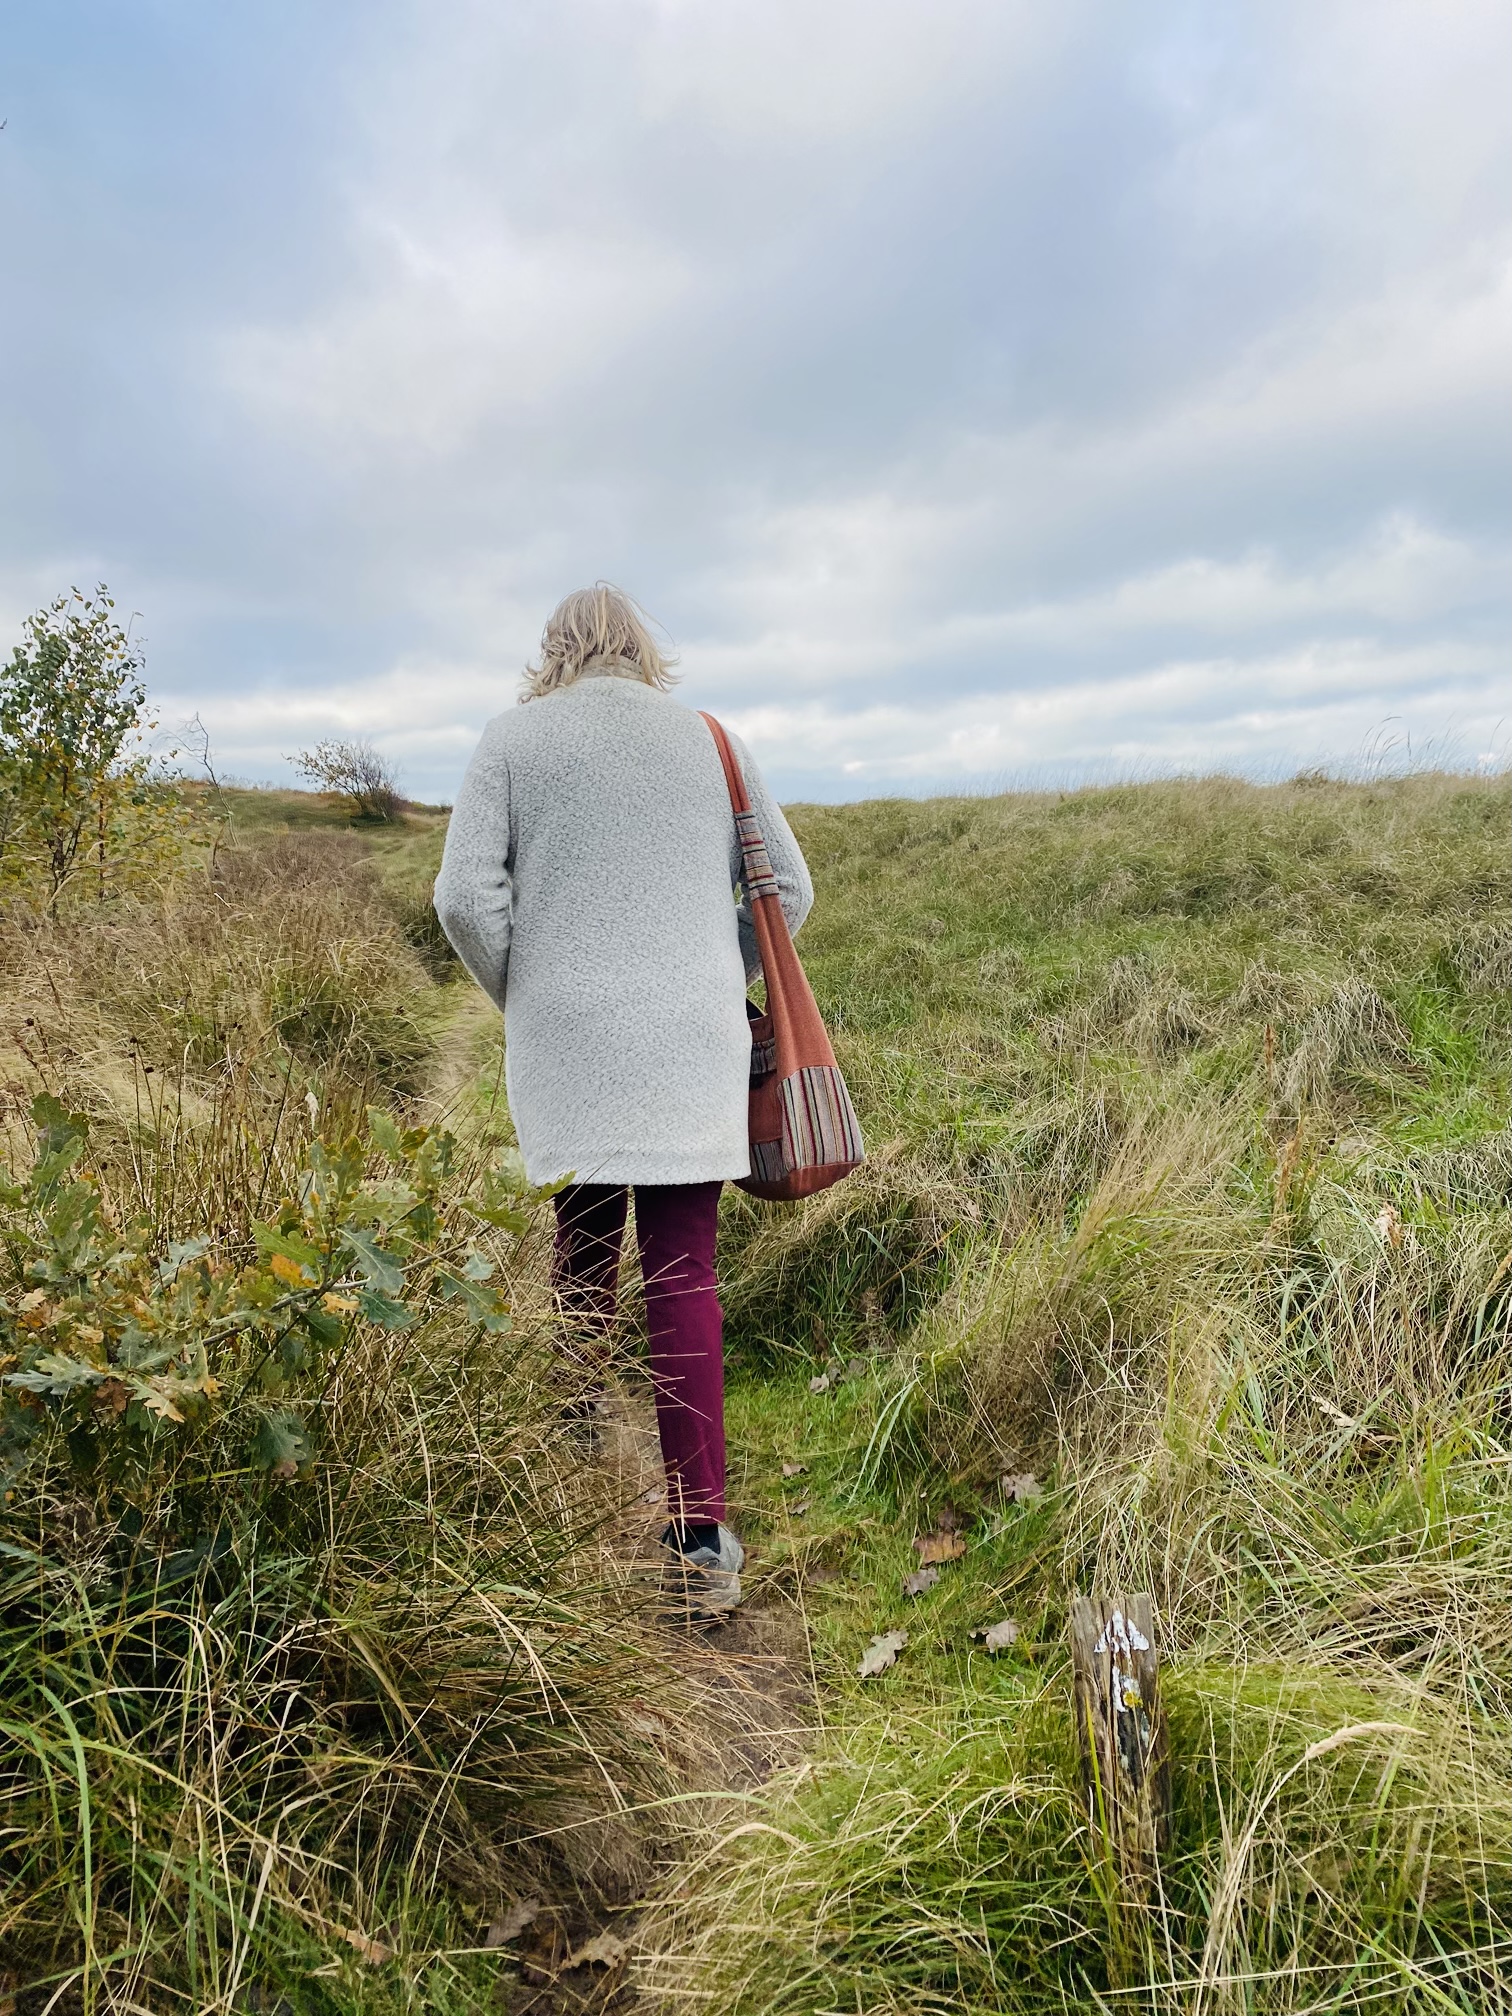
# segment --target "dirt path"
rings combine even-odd
[[[737,1799],[804,1754],[818,1713],[805,1616],[789,1582],[782,1590],[764,1574],[761,1548],[748,1546],[744,1604],[732,1619],[715,1629],[665,1629],[654,1648],[678,1679],[698,1721],[696,1788],[708,1796],[707,1818],[717,1816],[721,1794]],[[636,1929],[637,1898],[672,1879],[674,1863],[628,1868],[615,1902],[593,1912],[576,1895],[547,1896],[517,1947],[520,1968],[501,1981],[501,2005],[513,2016],[628,2016],[644,2005],[622,1976]],[[666,1557],[659,1540],[669,1515],[652,1396],[643,1372],[632,1366],[617,1383],[595,1427],[595,1457],[619,1513],[605,1535],[607,1573],[653,1609]],[[483,1093],[499,1094],[488,1060],[497,1056],[497,1012],[475,988],[456,988],[421,1103],[440,1124],[455,1124]],[[607,1958],[572,1966],[572,1956],[596,1949]],[[533,1263],[545,1277],[544,1246]]]
[[[732,1727],[725,1755],[730,1789],[744,1789],[763,1780],[800,1749],[814,1713],[815,1699],[803,1613],[791,1603],[776,1597],[764,1583],[761,1548],[752,1546],[742,1578],[746,1601],[730,1620],[715,1629],[668,1632],[666,1644],[679,1665],[729,1700]],[[598,1458],[614,1477],[617,1496],[626,1509],[617,1528],[616,1547],[621,1558],[658,1583],[666,1557],[659,1540],[668,1518],[664,1477],[651,1399],[643,1388],[622,1393],[607,1405]]]
[[[764,1582],[760,1549],[750,1548],[743,1578],[747,1598],[735,1616],[716,1629],[667,1629],[658,1649],[684,1681],[706,1737],[701,1789],[709,1795],[709,1815],[717,1814],[721,1795],[746,1794],[804,1753],[817,1711],[803,1610]],[[623,1975],[637,1927],[637,1894],[631,1893],[614,1908],[590,1914],[574,1901],[548,1902],[521,1953],[521,1979],[507,1990],[509,2016],[631,2016],[646,2005]],[[643,1384],[630,1383],[605,1402],[596,1434],[596,1460],[604,1467],[621,1512],[607,1539],[619,1571],[654,1597],[666,1558],[659,1539],[669,1517],[652,1401]],[[640,1887],[639,1895],[670,1880],[675,1864],[661,1864]],[[574,1955],[593,1955],[573,1966]]]

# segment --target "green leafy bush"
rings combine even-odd
[[[4,1489],[13,1489],[39,1437],[61,1436],[81,1477],[103,1472],[119,1489],[139,1491],[155,1479],[172,1435],[202,1435],[229,1416],[243,1423],[249,1464],[289,1478],[307,1471],[314,1456],[298,1407],[268,1404],[320,1385],[360,1324],[393,1333],[411,1330],[445,1302],[487,1332],[508,1329],[510,1314],[493,1281],[497,1264],[476,1243],[480,1230],[524,1231],[531,1205],[551,1192],[530,1190],[517,1156],[478,1172],[479,1196],[452,1193],[458,1144],[445,1131],[402,1127],[379,1109],[369,1109],[369,1140],[310,1144],[298,1190],[269,1222],[253,1222],[251,1254],[216,1254],[204,1235],[153,1249],[150,1220],[118,1225],[105,1204],[99,1178],[83,1166],[88,1123],[44,1093],[33,1102],[37,1154],[23,1180],[0,1175],[0,1230],[12,1275],[0,1320],[6,1353],[0,1426]]]
[[[645,1879],[646,1831],[625,1810],[676,1791],[677,1701],[659,1678],[631,1589],[602,1575],[597,1536],[612,1508],[612,1485],[583,1464],[560,1417],[563,1369],[540,1322],[511,1312],[544,1192],[527,1185],[519,1158],[372,1110],[364,1139],[305,1143],[291,1195],[239,1237],[170,1239],[112,1207],[112,1164],[91,1165],[83,1119],[47,1093],[34,1099],[31,1166],[0,1186],[7,1497],[0,1518],[0,2003],[99,2011],[277,2004],[307,2012],[472,2011],[488,2002],[509,1952],[483,1950],[482,1931],[512,1899],[543,1891],[598,1903]]]
[[[55,908],[66,890],[81,889],[97,899],[151,879],[178,863],[199,822],[171,779],[158,773],[143,740],[150,728],[140,653],[114,618],[114,602],[103,585],[90,597],[73,589],[27,619],[24,637],[0,671],[0,883]]]

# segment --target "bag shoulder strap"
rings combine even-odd
[[[733,810],[737,817],[750,811],[748,795],[742,774],[727,733],[722,724],[708,712],[701,712],[700,716],[709,728],[722,762]]]
[[[756,817],[750,806],[748,793],[740,766],[726,731],[716,718],[705,712],[700,712],[717,746],[724,771],[743,859],[742,881],[747,899],[751,904],[769,898],[780,907],[779,889]]]

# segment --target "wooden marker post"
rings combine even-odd
[[[1148,1595],[1102,1599],[1075,1598],[1069,1611],[1075,1712],[1092,1825],[1104,1835],[1126,1893],[1142,1899],[1147,1895],[1159,1853],[1168,1840],[1170,1792],[1168,1741],[1159,1691],[1152,1608]]]

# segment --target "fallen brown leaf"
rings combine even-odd
[[[940,1581],[940,1571],[938,1567],[931,1566],[922,1568],[904,1577],[903,1588],[905,1595],[912,1597],[918,1597],[933,1588]]]
[[[956,1533],[938,1531],[931,1534],[917,1537],[913,1544],[919,1555],[921,1567],[950,1561],[960,1558],[967,1551],[964,1537]]]
[[[625,1941],[608,1931],[602,1931],[572,1953],[566,1964],[570,1968],[593,1966],[615,1967],[623,1963],[630,1949]]]
[[[1312,1397],[1320,1412],[1336,1426],[1349,1430],[1357,1430],[1361,1424],[1357,1418],[1348,1414],[1331,1401],[1315,1392]]]
[[[820,1395],[830,1391],[832,1383],[830,1376],[826,1373],[822,1373],[810,1379],[809,1384],[809,1390],[811,1394]]]
[[[794,1478],[807,1474],[808,1466],[802,1463],[788,1463],[784,1462],[781,1466],[781,1474],[784,1479]]]
[[[971,1631],[969,1635],[972,1641],[981,1643],[987,1652],[994,1653],[1006,1650],[1015,1643],[1019,1635],[1019,1627],[1016,1621],[1010,1618],[1005,1618],[988,1627],[980,1627]]]
[[[1014,1502],[1023,1503],[1029,1502],[1043,1495],[1043,1488],[1032,1473],[1012,1473],[1002,1477],[999,1484],[1005,1496]]]
[[[1394,1206],[1389,1202],[1384,1205],[1375,1222],[1375,1228],[1379,1236],[1394,1249],[1400,1249],[1404,1242],[1405,1227]]]
[[[118,1379],[107,1377],[95,1389],[92,1404],[98,1412],[119,1415],[124,1412],[130,1400],[130,1392],[127,1386]]]
[[[850,1358],[845,1368],[846,1377],[853,1379],[862,1375],[867,1369],[865,1360],[858,1356]]]
[[[366,1963],[373,1965],[382,1965],[393,1957],[392,1950],[382,1942],[358,1930],[344,1930],[341,1935]]]
[[[862,1679],[876,1677],[892,1666],[908,1642],[908,1633],[904,1630],[896,1630],[874,1638],[859,1662],[858,1673]]]
[[[484,1941],[486,1947],[497,1947],[508,1943],[515,1938],[533,1922],[542,1908],[540,1898],[529,1898],[514,1901],[488,1925]]]
[[[805,1497],[791,1504],[788,1508],[790,1515],[800,1516],[811,1510],[812,1499]]]

